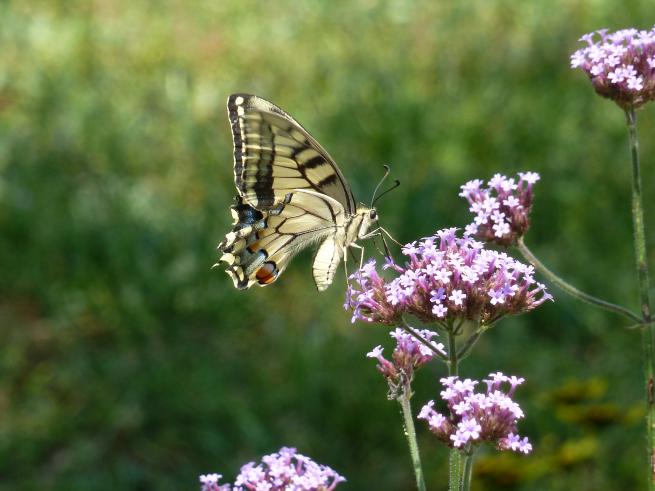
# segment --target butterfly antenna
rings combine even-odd
[[[391,187],[386,190],[376,197],[372,202],[371,207],[373,207],[378,200],[383,196],[393,190],[400,186],[400,182],[397,178]]]
[[[378,183],[374,191],[370,207],[372,208],[376,200],[376,195],[379,189],[388,176],[390,172],[390,168],[388,165],[384,164],[383,166],[385,170],[385,172],[383,176],[379,182]]]

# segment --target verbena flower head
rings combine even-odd
[[[263,457],[261,463],[257,464],[251,462],[243,466],[232,487],[228,485],[218,486],[217,482],[221,476],[217,474],[212,474],[200,476],[202,486],[201,491],[333,491],[338,484],[346,479],[327,466],[318,464],[310,458],[300,454],[293,448],[283,447],[277,452]]]
[[[396,340],[396,346],[391,356],[391,360],[387,360],[382,354],[384,349],[379,345],[368,353],[367,357],[377,359],[377,368],[387,381],[390,388],[389,398],[396,399],[404,385],[411,382],[416,369],[434,358],[436,353],[402,329],[398,328],[390,332],[390,336]],[[445,355],[444,344],[431,341],[433,337],[438,336],[436,332],[425,329],[418,330],[418,334],[436,350]]]
[[[470,181],[461,186],[460,196],[466,198],[471,205],[469,209],[475,216],[474,221],[465,227],[465,235],[475,237],[487,242],[491,242],[504,246],[514,245],[526,232],[530,224],[530,215],[533,199],[533,186],[540,178],[539,174],[532,172],[518,173],[517,178],[509,178],[500,174],[496,174],[487,182],[487,187],[483,187],[483,181],[478,179]]]
[[[597,93],[604,97],[614,100],[619,106],[625,109],[638,107],[655,98],[655,27],[650,30],[624,29],[611,33],[606,29],[583,35],[581,40],[588,45],[576,51],[571,57],[571,68],[580,68],[588,75]]]
[[[295,448],[282,447],[279,451],[263,457],[260,465],[251,462],[241,467],[241,471],[234,482],[234,486],[227,484],[219,485],[218,481],[222,478],[220,474],[207,474],[200,476],[201,491],[330,491],[336,488],[338,484],[347,480],[327,466],[318,464],[308,457],[297,453]]]
[[[389,258],[383,268],[392,270],[397,276],[387,280],[378,273],[375,260],[371,260],[351,276],[346,296],[345,308],[353,310],[353,321],[377,322],[389,325],[399,325],[402,314],[411,314],[426,322],[444,323],[459,319],[475,320],[488,325],[507,315],[514,315],[532,310],[547,300],[553,300],[543,285],[533,279],[534,268],[513,259],[505,253],[483,249],[483,244],[468,237],[457,238],[455,228],[439,230],[436,235],[405,245],[402,250],[407,259],[403,267]]]
[[[440,394],[447,406],[447,413],[437,412],[434,408],[434,401],[429,401],[421,410],[417,418],[426,420],[431,431],[448,446],[465,450],[471,447],[485,442],[495,444],[499,450],[511,450],[527,454],[531,452],[532,447],[527,438],[521,438],[517,433],[517,420],[523,418],[524,414],[519,405],[512,398],[516,387],[524,382],[524,378],[508,377],[499,372],[489,376],[489,380],[484,380],[487,392],[474,392],[478,381],[469,379],[461,380],[457,377],[442,378],[441,382],[445,389]],[[509,389],[505,391],[501,390],[503,385],[509,385]]]

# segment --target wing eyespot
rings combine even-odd
[[[277,266],[274,261],[269,261],[264,263],[257,271],[255,275],[257,280],[260,285],[267,285],[275,281],[279,273]]]

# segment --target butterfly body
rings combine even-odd
[[[363,206],[357,207],[351,190],[336,164],[327,153],[305,129],[290,116],[273,104],[256,96],[245,94],[233,94],[228,99],[228,116],[231,124],[234,144],[234,177],[238,195],[231,209],[235,225],[218,247],[222,254],[220,261],[226,263],[226,270],[237,288],[244,289],[254,285],[265,286],[274,282],[284,270],[295,254],[312,244],[320,243],[313,264],[313,275],[317,287],[321,292],[331,284],[337,269],[347,250],[357,240],[365,237],[376,218],[376,211]]]

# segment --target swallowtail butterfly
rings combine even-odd
[[[316,140],[294,119],[277,106],[257,96],[239,93],[228,96],[227,107],[234,145],[234,177],[238,195],[231,209],[235,225],[218,247],[221,253],[220,262],[226,263],[226,270],[237,288],[245,289],[255,284],[265,286],[274,282],[284,270],[295,254],[311,244],[320,243],[313,262],[313,277],[319,291],[325,290],[332,282],[336,271],[350,246],[356,246],[355,241],[367,236],[368,230],[377,219],[376,209],[356,205],[351,189],[335,162]]]

